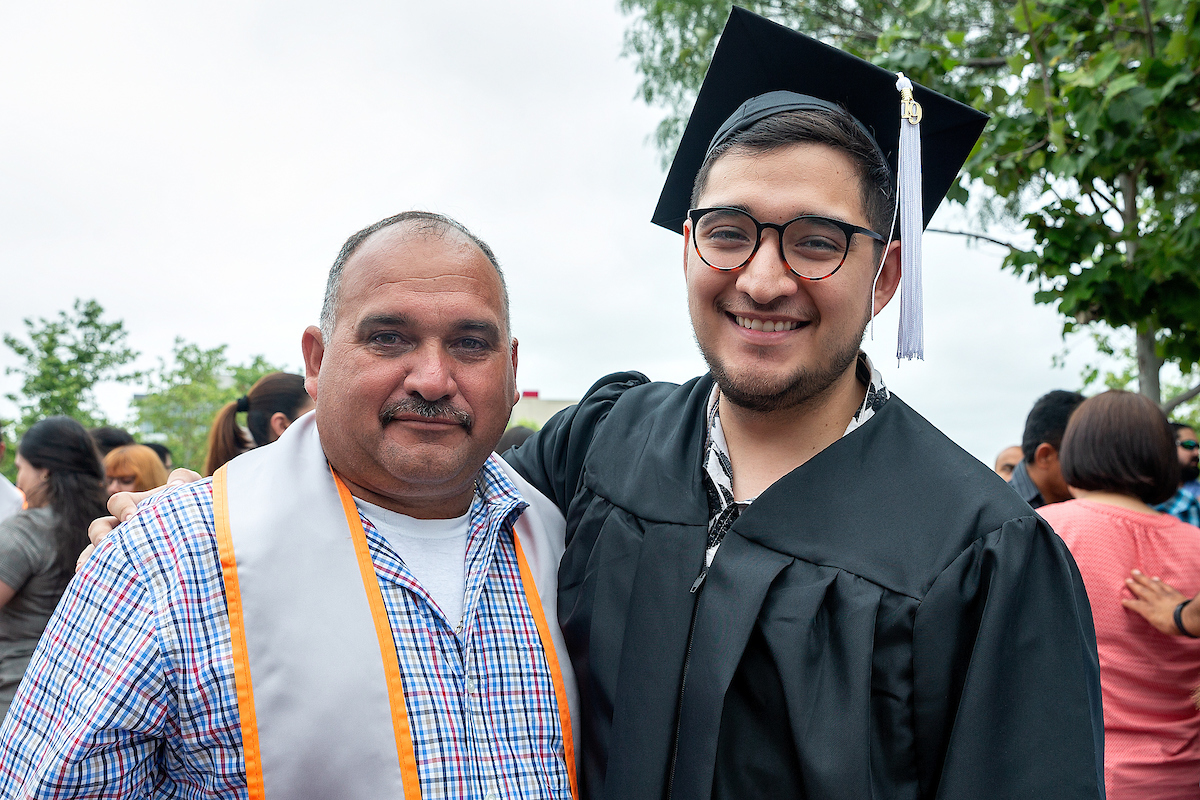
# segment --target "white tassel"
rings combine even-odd
[[[921,238],[923,231],[920,123],[922,111],[920,106],[913,98],[911,81],[901,73],[897,73],[898,79],[896,86],[901,95],[900,109],[901,113],[898,161],[898,200],[900,220],[901,258],[901,301],[897,353],[897,359],[924,359],[923,303],[921,273]]]

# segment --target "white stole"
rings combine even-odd
[[[314,412],[294,422],[276,442],[237,457],[214,475],[214,508],[229,610],[250,799],[383,798],[419,799],[420,793],[394,645],[356,511],[349,494],[331,472],[318,437]],[[578,691],[556,614],[557,569],[564,547],[565,520],[555,505],[504,464],[504,470],[529,504],[514,526],[523,581],[556,688],[573,796],[577,798],[574,742],[578,740]]]

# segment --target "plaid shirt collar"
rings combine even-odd
[[[517,488],[505,474],[500,466],[501,462],[500,456],[493,452],[489,456],[477,476],[475,484],[476,499],[489,509],[491,513],[500,513],[507,527],[511,527],[516,517],[529,505],[524,499]],[[477,509],[473,501],[471,512],[472,518],[483,509]]]
[[[1200,499],[1182,487],[1169,500],[1155,507],[1158,510],[1171,515],[1188,524],[1200,527]]]

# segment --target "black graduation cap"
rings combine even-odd
[[[895,175],[897,169],[901,101],[896,74],[735,6],[721,37],[665,183],[652,222],[681,233],[696,176],[716,134],[743,103],[766,93],[783,90],[810,96],[842,106],[865,127],[878,144]],[[914,98],[923,108],[921,127],[924,228],[951,186],[988,120],[985,114],[914,83]]]

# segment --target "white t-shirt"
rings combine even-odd
[[[0,474],[0,522],[22,510],[24,503],[24,495],[4,476]]]
[[[462,622],[465,588],[465,562],[467,539],[469,531],[469,514],[450,519],[416,519],[366,502],[355,497],[357,507],[402,559],[406,567],[436,603],[452,627],[458,628]]]

